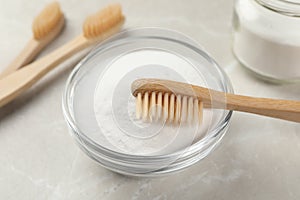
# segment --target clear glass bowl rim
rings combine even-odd
[[[121,38],[124,33],[133,32],[143,29],[144,30],[148,30],[159,29],[166,32],[171,32],[174,34],[178,34],[181,36],[188,37],[181,33],[173,30],[163,28],[149,27],[140,28],[128,29],[123,31],[117,34],[111,38],[98,45],[83,59],[78,63],[72,71],[67,80],[62,99],[62,106],[63,114],[67,123],[69,127],[74,132],[76,132],[79,137],[78,139],[86,145],[87,144],[95,150],[109,157],[129,160],[134,161],[142,161],[146,159],[160,161],[158,160],[163,160],[173,158],[178,156],[182,157],[193,154],[200,150],[203,145],[211,140],[219,134],[225,128],[226,128],[229,122],[232,115],[233,111],[227,111],[226,115],[217,123],[216,128],[211,131],[211,133],[206,136],[199,141],[189,146],[188,150],[184,149],[169,154],[157,155],[133,155],[115,151],[102,146],[96,143],[83,133],[77,125],[72,115],[71,96],[72,94],[73,84],[76,83],[76,75],[82,66],[83,67],[86,62],[101,51],[102,51],[119,41],[128,39],[126,34],[125,38]],[[186,46],[192,49],[198,53],[210,62],[217,70],[219,74],[220,80],[223,85],[224,92],[233,93],[233,89],[230,81],[226,74],[223,70],[216,62],[216,61],[203,50],[189,43],[179,40],[165,36],[161,36],[159,37],[155,36],[154,38],[159,39],[166,40],[170,40]],[[144,36],[134,37],[132,39],[152,38],[149,34],[148,36]],[[196,44],[198,43],[193,40],[189,38],[187,38],[192,41]],[[119,38],[116,41],[115,38]]]

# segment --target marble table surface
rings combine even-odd
[[[46,77],[18,99],[0,110],[0,199],[40,199],[73,199],[197,199],[273,199],[300,199],[300,124],[235,112],[231,125],[220,146],[204,160],[182,172],[161,178],[133,178],[119,175],[101,167],[80,151],[69,134],[63,118],[61,106],[61,97],[65,82],[72,68],[72,64],[64,64]],[[276,85],[261,81],[243,69],[231,53],[231,24],[233,0],[153,0],[149,1],[133,0],[120,0],[127,18],[126,27],[154,26],[171,28],[191,36],[205,48],[228,73],[236,93],[266,97],[293,99],[300,99],[300,84]],[[16,55],[31,36],[31,23],[34,16],[49,1],[43,0],[12,0],[8,1],[0,0],[0,36],[1,40],[0,51],[0,69],[4,68]],[[105,0],[94,1],[66,0],[60,2],[67,19],[67,25],[62,35],[47,48],[42,55],[48,53],[72,37],[81,32],[81,25],[85,17],[109,2]]]

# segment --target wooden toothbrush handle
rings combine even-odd
[[[290,100],[286,100],[266,98],[262,98],[231,94],[200,87],[196,86],[192,86],[198,97],[204,103],[205,107],[209,107],[223,109],[238,111],[245,112],[267,116],[295,122],[300,122],[300,101]]]
[[[209,107],[223,109],[245,112],[267,116],[295,122],[300,122],[300,101],[290,100],[285,100],[266,98],[262,98],[231,94],[213,90],[193,85],[192,87],[193,91],[199,99],[199,100],[203,101],[205,107]],[[180,87],[185,87],[182,83]]]
[[[83,36],[79,36],[65,45],[44,57],[30,64],[7,76],[0,80],[0,107],[6,104],[12,100],[20,94],[29,88],[46,74],[59,64],[71,56],[88,46],[89,46],[90,42]]]
[[[30,63],[44,48],[45,47],[58,36],[62,29],[64,25],[64,20],[62,19],[57,25],[57,27],[45,36],[42,38],[38,40],[33,38],[29,41],[28,42],[23,49],[19,54],[0,74],[0,79],[14,72],[24,66]]]
[[[273,99],[267,98],[261,98],[251,97],[239,95],[230,94],[226,94],[227,105],[227,109],[229,110],[233,110],[251,113],[282,119],[296,122],[300,122],[300,101],[286,100]]]
[[[8,75],[25,65],[31,62],[36,56],[43,48],[46,44],[46,43],[38,41],[32,38],[26,45],[16,58],[0,73],[0,79]]]

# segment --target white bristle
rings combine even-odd
[[[164,96],[163,107],[163,121],[166,121],[168,119],[169,111],[169,95],[167,92]]]
[[[203,108],[204,106],[202,101],[199,101],[199,102],[198,106],[199,104],[198,109],[198,118],[199,124],[201,124],[203,119]]]
[[[163,96],[162,98],[162,94],[163,93],[159,92],[157,98],[156,115],[157,114],[156,120],[161,120],[162,114],[162,104],[163,106],[162,102]]]
[[[148,117],[149,102],[149,95],[147,91],[144,95],[143,100],[143,120],[146,121],[147,121]]]
[[[179,96],[176,96],[176,102],[175,117],[175,123],[179,123],[180,122],[181,112],[181,95],[177,95]]]
[[[142,93],[138,93],[136,99],[136,119],[142,119],[146,121],[150,120],[152,122],[156,121],[160,121],[172,123],[177,124],[184,123],[193,124],[197,124],[197,123],[201,124],[202,120],[203,112],[203,102],[193,98],[193,97],[184,96],[165,93],[159,92],[145,92],[143,96]]]
[[[187,114],[188,110],[187,96],[183,96],[182,101],[181,117],[181,122],[184,122],[182,123],[186,122],[188,113]]]
[[[136,100],[136,117],[137,119],[141,119],[142,113],[142,94],[140,93],[138,93]]]
[[[198,123],[199,119],[199,114],[198,116],[199,112],[198,109],[199,111],[199,105],[198,101],[199,103],[198,99],[195,99],[194,102],[194,108],[193,117],[193,121],[194,123]]]
[[[156,93],[154,92],[151,93],[150,108],[150,113],[149,111],[150,116],[150,120],[152,121],[156,121],[156,116],[157,118],[156,111]]]
[[[173,122],[175,113],[175,96],[173,93],[170,98],[170,102],[169,107],[170,105],[169,110],[169,122]]]
[[[193,120],[194,113],[193,98],[191,97],[189,97],[188,102],[188,107],[187,122],[191,124],[192,124]]]

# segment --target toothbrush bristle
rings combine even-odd
[[[195,98],[191,97],[172,94],[159,92],[145,92],[144,94],[138,93],[136,97],[136,118],[145,121],[155,122],[156,121],[167,122],[173,124],[187,123],[192,124],[201,124],[202,120],[203,110],[203,102],[202,102]]]
[[[44,8],[34,20],[32,25],[32,29],[33,33],[35,39],[39,39],[43,38],[47,35],[57,27],[60,28],[59,26],[63,26],[64,20],[64,16],[61,10],[58,2],[52,2]]]
[[[101,10],[95,14],[88,17],[87,18],[84,23],[83,28],[83,32],[85,37],[88,38],[95,38],[99,36],[118,25],[123,23],[124,19],[122,12],[121,6],[118,4],[112,4]]]

